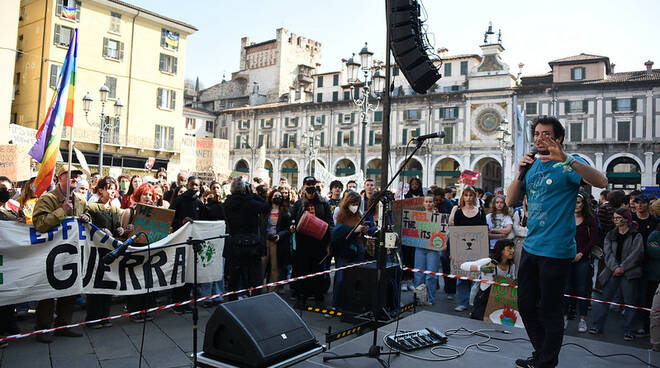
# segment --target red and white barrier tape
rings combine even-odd
[[[483,283],[487,284],[496,285],[507,287],[512,287],[516,288],[519,286],[506,283],[497,282],[490,280],[480,279],[443,273],[424,270],[419,269],[415,268],[403,267],[404,270],[423,274],[440,276],[457,279]],[[565,297],[573,298],[575,299],[589,301],[606,304],[633,309],[640,310],[648,311],[649,312],[660,313],[660,310],[654,311],[649,308],[606,301],[585,297],[574,296],[572,295],[564,294]]]
[[[193,303],[193,299],[185,301],[133,312],[126,313],[94,320],[46,329],[39,330],[26,333],[11,335],[0,338],[0,343],[8,341],[15,340],[31,336],[49,333],[75,327],[91,325],[96,323],[109,321],[117,319],[141,314],[148,313],[186,305]],[[319,276],[354,267],[375,263],[377,261],[367,261],[337,268],[297,277],[289,279],[265,284],[252,288],[248,288],[240,290],[198,298],[196,302],[200,302],[220,297],[224,297],[247,292],[251,295],[253,290],[261,289],[274,286],[278,286],[301,280]]]

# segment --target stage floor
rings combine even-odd
[[[531,355],[532,348],[529,342],[520,340],[515,342],[491,340],[490,343],[500,347],[500,352],[484,352],[472,346],[463,356],[456,359],[442,362],[425,361],[402,355],[391,357],[390,367],[426,367],[449,366],[472,367],[514,367],[516,359],[527,357]],[[470,330],[499,328],[507,330],[511,333],[485,332],[492,336],[506,339],[527,338],[524,329],[512,327],[506,328],[485,322],[426,311],[422,311],[400,320],[399,330],[416,330],[428,327],[433,327],[441,331],[463,327]],[[342,355],[368,351],[373,339],[373,332],[369,332],[364,335],[344,343],[336,342],[328,352],[316,356],[293,366],[298,368],[325,367],[377,367],[380,365],[372,358],[356,358],[323,362],[322,355]],[[630,357],[621,357],[599,358],[576,346],[569,345],[562,348],[559,359],[559,367],[601,368],[610,367],[645,367],[646,365]],[[660,365],[660,353],[642,349],[596,341],[589,339],[564,336],[564,343],[575,343],[583,346],[595,353],[601,355],[619,353],[625,353],[635,355],[644,361],[656,365]],[[484,337],[470,336],[449,336],[447,344],[461,349],[467,345],[484,340]],[[382,327],[379,331],[378,344],[383,346],[383,336],[393,332],[397,326],[393,323]],[[413,354],[429,358],[438,358],[431,354],[428,349],[413,350]],[[451,351],[443,349],[436,353],[450,355]]]

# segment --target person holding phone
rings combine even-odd
[[[604,188],[607,184],[607,178],[599,171],[588,166],[582,158],[563,152],[562,145],[566,130],[557,118],[544,116],[537,119],[531,128],[540,155],[537,159],[532,152],[526,153],[520,161],[515,179],[507,189],[506,204],[510,206],[519,201],[522,193],[527,194],[529,211],[527,224],[528,232],[524,241],[518,273],[518,297],[519,311],[534,350],[530,358],[516,360],[517,367],[556,367],[563,338],[563,294],[567,276],[577,252],[575,238],[576,226],[574,213],[577,194],[582,180],[595,187]],[[526,172],[521,179],[521,172]]]

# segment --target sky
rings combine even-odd
[[[496,33],[501,28],[504,51],[501,58],[509,64],[512,75],[518,74],[518,63],[524,63],[523,75],[541,74],[550,71],[548,61],[584,53],[607,56],[616,65],[615,72],[642,70],[647,59],[655,62],[654,68],[660,68],[660,27],[654,25],[660,12],[660,0],[556,0],[552,1],[516,0],[423,0],[422,4],[426,10],[429,39],[436,50],[442,47],[449,49],[448,54],[481,54],[479,47],[490,20]],[[275,38],[275,29],[282,27],[299,35],[322,43],[322,64],[319,72],[339,71],[342,59],[358,53],[366,41],[376,60],[385,60],[385,0],[189,0],[182,5],[181,0],[126,0],[138,6],[194,25],[199,31],[189,36],[186,53],[185,77],[192,79],[199,77],[201,85],[208,87],[221,81],[224,73],[227,79],[239,68],[240,38],[248,36],[252,42],[261,42]]]

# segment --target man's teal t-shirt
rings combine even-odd
[[[556,161],[543,162],[537,158],[521,183],[521,187],[528,197],[528,220],[527,224],[528,232],[523,244],[524,250],[534,255],[562,259],[569,259],[576,257],[575,233],[576,229],[574,212],[581,179],[580,175],[568,167],[560,166],[555,167]],[[575,159],[585,164],[587,163],[581,158],[574,155]]]

